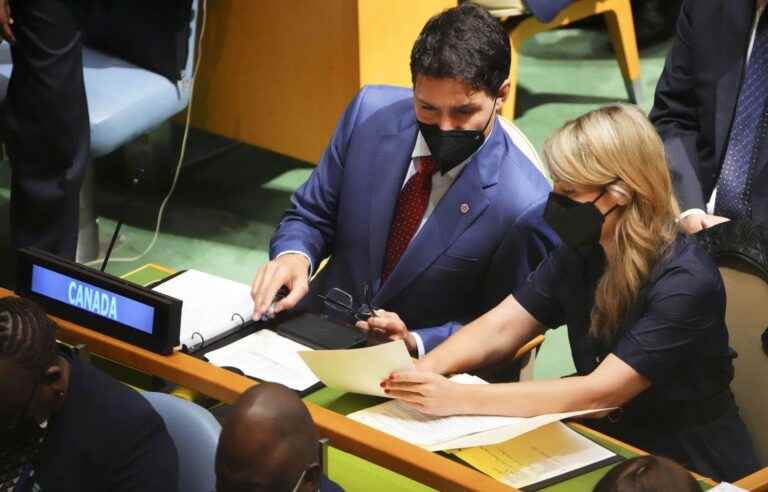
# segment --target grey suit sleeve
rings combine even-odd
[[[697,140],[699,136],[699,124],[697,116],[699,103],[694,92],[694,78],[695,62],[691,47],[693,35],[689,12],[695,6],[695,1],[687,0],[681,10],[678,20],[676,38],[666,60],[665,66],[656,89],[654,104],[650,114],[650,118],[664,142],[675,194],[682,210],[693,208],[705,209],[706,199],[705,194],[699,174],[701,170],[698,157]],[[710,194],[712,190],[707,190],[706,195]]]

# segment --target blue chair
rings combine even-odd
[[[186,108],[190,100],[196,42],[198,0],[192,0],[191,34],[188,43],[188,55],[183,76],[177,84],[154,72],[141,68],[122,59],[86,46],[83,53],[84,77],[91,127],[91,157],[96,158],[102,157],[146,134],[154,131],[173,116]],[[93,170],[92,165],[85,177],[81,192],[79,237],[77,259],[82,262],[94,259],[99,255],[98,229],[94,207]],[[12,69],[10,47],[6,42],[0,45],[0,100],[5,99]]]
[[[170,434],[176,446],[179,458],[179,492],[209,492],[215,489],[215,454],[221,430],[221,426],[211,413],[195,403],[165,393],[147,392],[141,393],[163,419]]]

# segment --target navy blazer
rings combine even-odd
[[[679,15],[676,37],[657,87],[654,104],[650,117],[664,140],[676,195],[682,210],[704,207],[716,186],[726,151],[740,87],[755,13],[755,0],[686,0]],[[768,224],[768,141],[764,140],[752,175],[751,193],[753,221]]]
[[[410,329],[418,329],[428,351],[462,325],[495,305],[524,280],[556,242],[554,234],[541,223],[541,213],[529,213],[545,199],[551,187],[539,170],[523,155],[497,121],[483,146],[472,158],[438,204],[383,286],[380,279],[388,236],[396,204],[410,161],[418,131],[413,105],[412,90],[385,86],[364,86],[345,111],[317,168],[295,194],[271,241],[270,257],[291,249],[307,253],[316,268],[324,257],[332,256],[327,266],[310,285],[310,292],[299,307],[318,309],[317,295],[337,286],[360,300],[363,283],[372,287],[374,306],[398,313]]]

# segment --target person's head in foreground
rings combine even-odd
[[[701,488],[691,474],[681,466],[673,461],[659,456],[648,455],[629,459],[611,469],[595,486],[594,492],[699,492]]]
[[[639,108],[625,104],[614,104],[595,110],[567,123],[546,140],[543,150],[543,157],[555,185],[546,207],[545,219],[565,244],[585,258],[602,253],[594,246],[601,245],[606,257],[606,268],[596,288],[590,331],[595,338],[610,341],[647,280],[652,268],[667,251],[678,233],[677,223],[678,207],[672,193],[671,180],[666,164],[663,144],[654,128]]]
[[[321,482],[321,470],[318,438],[308,410],[294,391],[281,385],[272,383],[262,383],[251,388],[238,398],[223,427],[217,450],[216,461],[217,492],[247,492],[266,491],[277,492],[314,491],[319,490]]]
[[[69,363],[57,354],[54,332],[55,328],[44,312],[31,301],[15,297],[0,298],[0,403],[0,483],[0,491],[11,481],[19,479],[21,468],[35,461],[46,432],[47,423],[51,416],[62,407],[68,388]]]

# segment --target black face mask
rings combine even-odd
[[[554,192],[550,192],[543,217],[545,221],[558,235],[563,243],[574,249],[578,249],[588,246],[594,246],[599,242],[605,217],[611,213],[616,207],[611,208],[604,216],[594,204],[606,193],[604,189],[601,194],[591,202],[577,202],[563,195]]]
[[[429,125],[417,120],[419,128],[428,146],[433,157],[438,164],[441,174],[444,174],[463,162],[479,149],[485,138],[484,132],[488,127],[495,113],[496,101],[495,101],[490,115],[482,130],[454,130],[444,131],[437,125]]]

